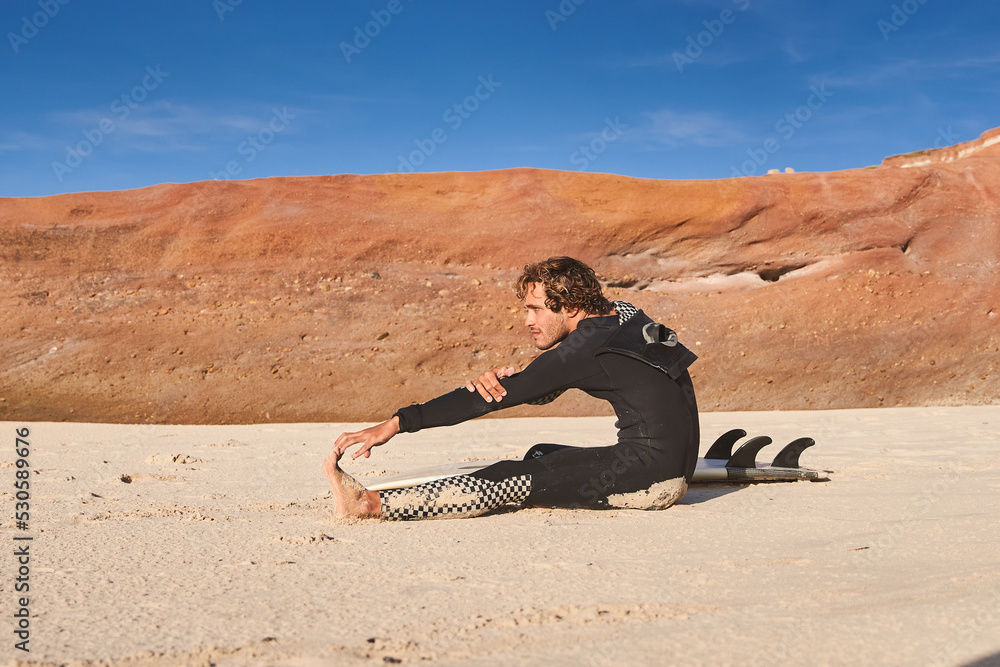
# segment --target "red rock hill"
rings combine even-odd
[[[566,253],[594,264],[615,299],[629,300],[674,329],[701,358],[692,369],[703,410],[756,410],[996,403],[1000,397],[998,303],[1000,226],[1000,129],[971,143],[887,159],[880,167],[839,172],[787,174],[712,181],[655,181],[610,175],[519,169],[498,172],[289,178],[158,186],[129,191],[0,200],[1,309],[0,419],[210,423],[376,420],[413,401],[426,400],[497,364],[525,365],[535,355],[510,286],[524,262]],[[576,392],[544,408],[518,407],[506,415],[604,414],[606,406]]]

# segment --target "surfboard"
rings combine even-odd
[[[756,460],[757,454],[773,440],[767,436],[759,436],[749,439],[734,451],[735,444],[748,434],[742,429],[733,429],[720,436],[709,449],[704,457],[700,456],[691,482],[696,483],[722,482],[813,481],[827,480],[832,471],[811,469],[799,466],[799,457],[805,449],[816,444],[812,438],[805,437],[794,440],[781,449],[776,457],[770,463]],[[406,488],[448,477],[472,473],[499,462],[512,459],[495,459],[443,464],[371,480],[360,479],[367,489],[376,491]],[[562,448],[557,445],[535,445],[525,454],[524,459],[537,458]]]

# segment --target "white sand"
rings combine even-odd
[[[686,664],[834,664],[959,665],[1000,653],[1000,406],[815,412],[703,414],[703,452],[714,436],[737,425],[781,443],[808,434],[820,443],[801,457],[804,465],[837,471],[831,482],[693,486],[680,503],[663,512],[536,510],[506,511],[471,520],[335,523],[321,463],[336,436],[351,425],[275,425],[240,427],[151,427],[31,423],[31,523],[24,534],[13,523],[14,446],[0,456],[5,544],[0,561],[2,659],[26,659],[54,664],[155,665],[258,665],[383,664],[383,658],[438,664],[541,665]],[[343,462],[352,474],[387,474],[449,461],[519,456],[533,443],[605,444],[614,436],[611,418],[487,420],[397,438],[365,460]],[[31,534],[31,654],[14,651],[14,535]],[[17,423],[0,424],[11,446]]]

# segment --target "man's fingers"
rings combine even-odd
[[[500,401],[506,392],[498,382],[490,383],[480,378],[475,383],[480,395],[488,402],[495,400]]]
[[[489,371],[484,374],[485,378],[484,384],[493,397],[499,401],[507,393],[500,383],[496,373],[493,371]]]
[[[493,397],[479,379],[475,380],[475,387],[478,392],[486,402],[492,402]]]
[[[347,445],[348,440],[354,434],[346,433],[342,433],[336,440],[334,446],[335,451],[342,455]]]
[[[349,433],[344,433],[339,436],[335,442],[335,448],[339,455],[343,455],[349,447],[363,440],[363,438],[359,438],[359,432],[353,432]]]
[[[356,459],[363,455],[367,458],[370,457],[370,451],[374,443],[369,442],[365,442],[364,445],[352,454],[352,460]]]
[[[476,379],[472,380],[466,382],[466,387],[470,392],[477,391],[486,402],[501,401],[503,397],[507,395],[507,391],[499,381],[501,378],[508,377],[516,373],[516,369],[510,366],[494,368],[485,372]]]

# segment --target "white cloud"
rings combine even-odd
[[[166,101],[158,101],[141,104],[134,108],[121,104],[101,110],[95,109],[50,113],[50,119],[58,124],[78,127],[82,129],[98,126],[105,119],[115,122],[115,132],[143,136],[162,136],[182,134],[206,134],[229,130],[242,132],[255,131],[268,121],[269,112],[262,112],[260,118],[239,114],[220,114],[188,105],[176,104]]]
[[[219,112],[212,109],[164,101],[151,101],[139,104],[132,108],[124,104],[116,104],[104,109],[92,109],[53,112],[48,115],[49,122],[67,129],[70,137],[105,126],[109,121],[114,124],[110,135],[118,139],[115,143],[128,149],[149,152],[199,151],[221,139],[236,140],[265,128],[272,117],[272,109],[259,103],[240,103],[241,108],[253,108],[252,113]],[[65,134],[61,131],[52,134]]]
[[[719,68],[741,63],[747,60],[746,54],[730,48],[712,47],[706,49],[692,61],[686,53],[687,44],[679,43],[676,49],[669,53],[651,54],[623,60],[624,68],[659,68],[672,69],[681,73],[687,72],[689,66],[693,67],[698,65]],[[680,69],[677,63],[681,64]]]
[[[700,112],[684,113],[666,109],[644,113],[647,122],[626,134],[629,139],[639,141],[651,149],[674,148],[686,145],[713,147],[723,147],[746,142],[746,137],[738,128],[736,123],[720,114],[712,112]]]
[[[791,63],[795,64],[807,61],[808,57],[803,55],[790,39],[786,39],[783,49],[788,58]]]
[[[0,139],[0,152],[10,152],[40,150],[56,150],[62,147],[62,144],[55,140],[50,138],[40,136],[22,131],[16,131],[3,135]]]
[[[981,70],[985,68],[996,68],[1000,63],[1000,55],[946,60],[927,58],[901,58],[859,67],[853,71],[837,74],[825,74],[812,77],[811,83],[819,84],[824,83],[833,88],[839,89],[852,88],[880,88],[896,84],[901,81],[913,82],[933,80],[942,78],[953,79],[957,76],[983,76]]]

